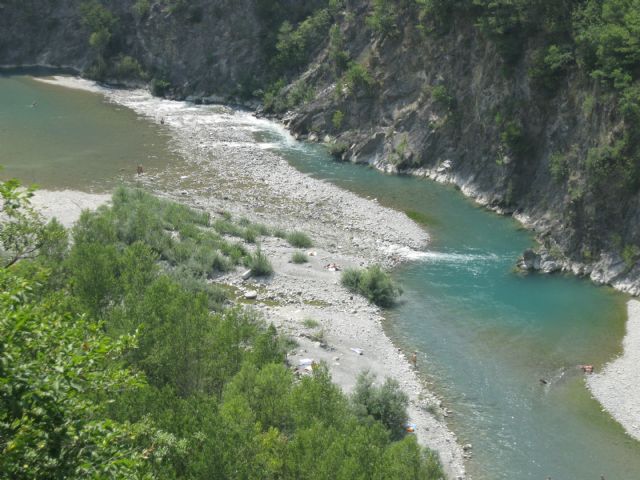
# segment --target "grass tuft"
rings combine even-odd
[[[309,236],[303,232],[297,231],[292,232],[288,233],[286,238],[289,244],[294,247],[299,248],[307,248],[312,247],[313,244]]]
[[[308,261],[308,256],[303,252],[297,251],[292,254],[291,261],[296,264],[300,264],[307,263]]]

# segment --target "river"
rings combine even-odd
[[[400,306],[388,312],[387,332],[402,347],[418,350],[420,368],[434,390],[439,393],[452,413],[447,421],[463,442],[473,444],[473,454],[466,467],[475,480],[518,479],[598,480],[603,473],[607,480],[632,480],[640,478],[640,444],[630,439],[590,396],[577,365],[588,362],[598,367],[618,354],[624,331],[626,295],[567,276],[522,275],[512,270],[518,255],[534,241],[513,219],[498,216],[477,207],[453,188],[417,178],[385,175],[369,168],[333,161],[321,146],[295,142],[278,126],[262,121],[247,125],[257,140],[285,156],[294,167],[419,218],[433,237],[429,250],[394,274],[405,290]],[[140,162],[151,172],[173,167],[178,172],[182,161],[172,151],[164,130],[128,110],[104,101],[100,95],[43,84],[26,77],[0,77],[0,163],[6,167],[3,177],[13,175],[48,188],[75,188],[90,191],[103,191],[122,181]]]

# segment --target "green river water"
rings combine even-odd
[[[43,188],[58,189],[82,187],[85,191],[106,192],[135,172],[138,164],[142,164],[146,172],[154,173],[177,158],[167,148],[168,139],[156,125],[139,119],[135,113],[127,109],[106,104],[102,96],[81,90],[73,90],[40,82],[25,76],[0,76],[0,163],[3,167],[2,177],[17,177],[25,184],[36,184]]]
[[[384,175],[371,169],[332,161],[322,147],[293,142],[277,128],[265,128],[263,122],[255,134],[257,142],[269,142],[297,168],[399,210],[419,212],[433,240],[425,257],[398,270],[395,275],[405,291],[400,305],[388,313],[387,331],[402,347],[419,350],[421,370],[453,413],[448,422],[464,443],[473,443],[473,456],[466,466],[475,480],[522,479],[599,480],[602,473],[607,480],[640,480],[640,443],[631,440],[589,395],[576,364],[591,363],[598,367],[619,353],[624,330],[626,296],[605,288],[598,288],[585,281],[565,276],[518,275],[512,268],[521,251],[534,243],[531,236],[513,221],[479,209],[454,189],[416,178]],[[149,169],[160,169],[178,160],[171,154],[163,131],[128,110],[104,102],[100,95],[49,86],[25,77],[0,77],[0,164],[6,166],[2,176],[17,176],[48,188],[108,189],[140,161]]]

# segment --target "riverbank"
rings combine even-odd
[[[625,429],[628,434],[635,439],[640,440],[640,384],[638,372],[638,365],[640,365],[640,300],[630,300],[627,305],[628,311],[627,332],[623,342],[623,351],[622,355],[605,366],[602,371],[588,377],[587,383],[594,396],[604,407]]]
[[[239,271],[221,278],[241,300],[249,289],[257,292],[256,307],[271,321],[296,340],[299,345],[290,353],[289,362],[296,365],[304,358],[325,361],[329,366],[335,382],[348,392],[352,389],[360,372],[370,369],[382,382],[386,376],[396,379],[410,398],[409,413],[420,443],[438,452],[449,478],[465,478],[464,454],[455,436],[442,420],[443,411],[437,398],[430,394],[408,361],[408,354],[397,349],[385,334],[382,326],[383,312],[340,286],[340,273],[324,267],[335,262],[341,269],[378,262],[390,266],[410,256],[428,243],[428,235],[404,214],[381,206],[373,199],[366,199],[298,172],[276,153],[268,140],[259,138],[258,133],[270,130],[293,140],[280,126],[243,112],[220,106],[201,108],[189,104],[153,98],[145,91],[125,91],[100,88],[100,92],[113,102],[128,107],[162,125],[171,133],[173,149],[188,160],[189,171],[168,170],[153,176],[144,176],[139,180],[153,191],[215,213],[225,211],[273,226],[306,231],[314,241],[314,247],[307,250],[309,263],[301,265],[289,263],[293,248],[280,239],[268,239],[262,246],[274,265],[275,275],[266,281],[243,280]]]
[[[79,217],[82,211],[87,209],[93,210],[104,204],[109,202],[111,195],[103,194],[95,194],[71,190],[56,191],[44,190],[37,190],[31,200],[32,205],[48,220],[55,218],[63,225],[69,229]]]

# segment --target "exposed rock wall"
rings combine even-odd
[[[175,93],[200,95],[219,94],[225,96],[251,93],[252,89],[262,86],[268,73],[269,64],[265,47],[265,36],[272,34],[272,25],[266,24],[257,7],[257,0],[194,0],[186,3],[187,7],[174,12],[170,7],[173,0],[151,1],[147,12],[141,15],[135,13],[133,0],[105,0],[101,2],[116,18],[111,45],[114,55],[127,55],[135,59],[147,74],[147,79],[157,78],[170,82]],[[0,65],[38,65],[68,66],[84,72],[95,60],[98,53],[89,45],[90,28],[83,23],[80,7],[87,0],[0,0]],[[283,0],[283,19],[288,12],[286,5],[294,0]],[[297,15],[302,15],[315,5],[313,0]]]
[[[534,84],[528,72],[532,65],[531,48],[526,48],[522,60],[508,69],[492,43],[482,36],[472,23],[459,23],[446,35],[425,37],[412,18],[404,18],[399,35],[382,38],[361,27],[368,11],[354,9],[355,14],[341,25],[351,58],[366,66],[375,81],[373,87],[344,96],[335,90],[341,87],[329,78],[316,77],[318,95],[315,100],[286,115],[284,120],[295,133],[321,138],[328,133],[344,146],[343,160],[368,162],[385,171],[411,173],[458,185],[470,197],[498,212],[511,214],[536,231],[543,246],[544,265],[554,258],[554,270],[562,269],[589,276],[597,283],[607,283],[637,295],[640,291],[638,258],[623,258],[623,248],[640,245],[640,196],[636,190],[589,188],[584,165],[589,149],[606,143],[622,122],[612,100],[592,79],[573,74],[563,79],[555,92],[545,91]],[[554,178],[550,164],[554,155],[561,155],[573,173],[563,178]],[[345,115],[337,129],[333,118],[337,110]],[[510,139],[508,131],[511,126],[517,131]]]

